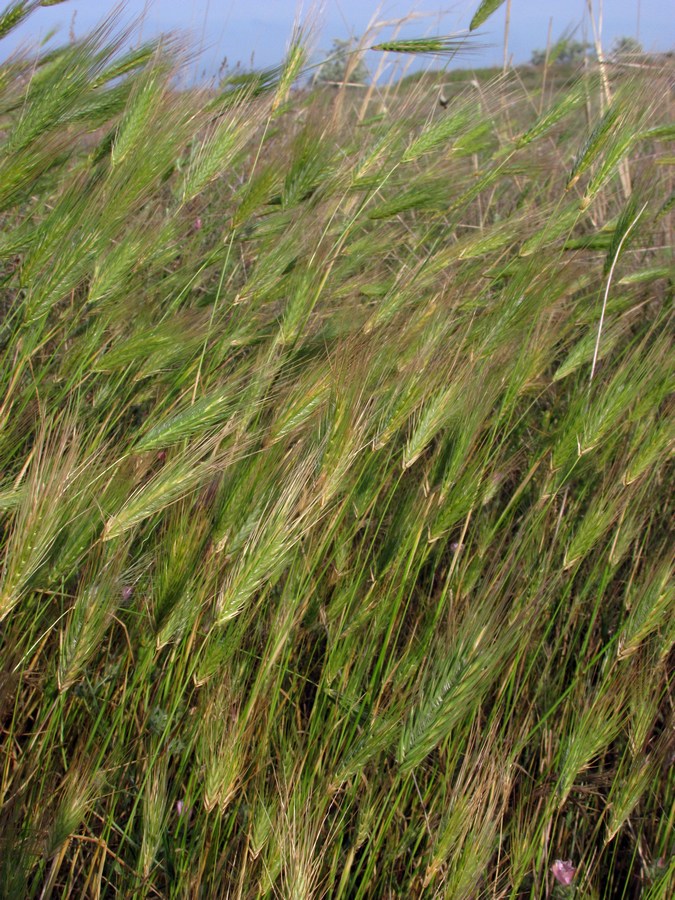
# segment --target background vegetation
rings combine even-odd
[[[0,68],[0,426],[0,897],[281,897],[286,898],[671,897],[673,885],[673,764],[672,409],[672,68],[643,66],[552,77],[547,67],[526,85],[520,73],[454,76],[444,109],[436,74],[391,86],[292,93],[304,61],[300,35],[283,66],[212,93],[172,89],[179,49],[168,41],[126,52],[126,35],[112,21],[78,44],[7,62]],[[2,33],[37,4],[13,5],[0,20]]]
[[[332,84],[338,86],[346,82],[353,85],[366,83],[369,75],[367,67],[357,49],[351,41],[335,39],[330,54],[320,65],[315,73],[313,81],[314,86],[321,84]]]

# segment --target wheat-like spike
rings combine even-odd
[[[672,617],[675,594],[672,578],[673,573],[671,561],[663,561],[634,592],[635,596],[630,598],[631,606],[629,615],[619,635],[618,648],[619,657],[624,659],[633,655],[644,641]]]
[[[155,424],[140,440],[134,449],[139,453],[161,448],[167,448],[181,441],[196,437],[203,438],[206,432],[219,428],[222,436],[235,427],[236,423],[233,414],[238,405],[239,398],[233,385],[227,388],[218,390],[207,396],[201,397],[191,405],[169,417],[166,421]]]
[[[470,30],[472,31],[479,27],[506,1],[504,0],[482,0],[472,19],[470,25]]]
[[[459,34],[427,38],[400,39],[382,42],[373,45],[369,48],[374,51],[395,53],[440,56],[453,55],[470,50],[476,50],[480,47],[473,41],[468,34]]]
[[[214,473],[214,461],[202,458],[208,444],[194,449],[193,453],[181,456],[165,466],[144,485],[133,492],[118,511],[111,516],[106,523],[103,538],[107,540],[112,540],[168,507],[183,497],[197,490]]]
[[[601,695],[585,708],[572,724],[569,733],[564,739],[560,750],[557,775],[557,789],[552,801],[558,809],[563,808],[576,780],[611,743],[619,734],[623,726],[624,716],[624,697],[615,695],[607,697]]]
[[[168,770],[168,756],[165,754],[155,755],[150,764],[149,769],[145,774],[145,783],[143,791],[142,814],[142,837],[139,852],[138,867],[144,878],[148,879],[157,858],[167,821],[168,792],[167,788]]]

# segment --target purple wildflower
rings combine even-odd
[[[178,818],[185,818],[189,822],[191,822],[193,817],[193,807],[186,805],[184,800],[180,799],[176,801],[175,807]]]
[[[555,879],[561,884],[566,886],[571,885],[577,871],[571,860],[563,860],[557,859],[551,867],[551,871]]]

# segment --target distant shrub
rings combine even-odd
[[[586,58],[593,55],[591,44],[570,39],[568,36],[563,36],[555,43],[548,53],[548,63],[571,64],[580,64]],[[532,52],[531,64],[535,66],[543,65],[547,58],[547,51],[539,49]]]
[[[355,42],[348,40],[334,39],[331,52],[319,68],[314,79],[314,84],[338,84],[346,82],[353,84],[363,84],[367,82],[369,77],[368,67],[356,48]]]
[[[628,36],[625,36],[615,39],[612,48],[612,57],[618,61],[624,61],[629,58],[634,58],[643,55],[644,51],[642,44],[635,38]]]

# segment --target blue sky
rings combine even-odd
[[[421,16],[403,30],[405,36],[456,32],[466,28],[480,0],[458,0],[440,3],[427,0],[325,0],[321,3],[297,0],[132,0],[127,0],[122,16],[125,21],[142,16],[142,36],[147,37],[168,30],[187,32],[193,44],[204,48],[201,60],[194,72],[214,73],[223,59],[248,65],[253,53],[255,65],[270,65],[280,60],[299,10],[323,7],[319,20],[322,24],[315,41],[316,57],[330,47],[332,38],[363,34],[372,18],[390,22],[415,12]],[[527,62],[533,49],[545,46],[549,22],[553,20],[553,37],[558,36],[567,26],[579,26],[578,36],[583,38],[583,29],[588,27],[587,0],[512,0],[510,50],[516,62]],[[669,50],[675,43],[675,14],[668,14],[669,0],[603,0],[603,45],[610,47],[613,39],[622,35],[636,36],[639,21],[639,36],[646,49]],[[80,36],[118,5],[114,0],[69,0],[61,5],[39,10],[23,27],[18,36],[23,41],[36,42],[55,26],[65,39],[71,27]],[[503,8],[484,24],[481,42],[494,45],[463,60],[464,65],[481,66],[501,61],[504,23]],[[390,27],[380,32],[380,39],[392,35]],[[592,0],[596,13],[600,0]]]

